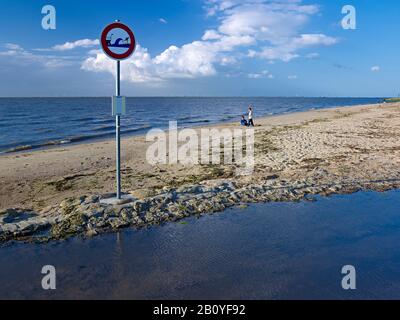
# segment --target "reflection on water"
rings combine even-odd
[[[73,239],[62,243],[43,245],[10,245],[0,249],[0,298],[57,298],[86,299],[94,298],[159,299],[285,299],[291,298],[316,299],[400,298],[400,234],[399,191],[384,193],[360,193],[353,195],[320,198],[317,202],[281,203],[253,205],[247,209],[232,209],[220,214],[188,219],[185,223],[172,223],[145,230],[129,230],[116,234],[110,234],[89,240]],[[41,267],[48,264],[53,265],[57,268],[57,290],[48,293],[41,289]],[[341,267],[350,264],[357,268],[357,290],[352,292],[341,290]]]

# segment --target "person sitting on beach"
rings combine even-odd
[[[242,126],[248,126],[248,123],[246,119],[245,120],[245,116],[242,115],[242,117],[241,122],[240,122]]]
[[[248,126],[253,126],[254,128],[253,116],[254,118],[253,107],[252,105],[249,106],[248,121]]]

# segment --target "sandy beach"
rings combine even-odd
[[[389,190],[400,186],[400,146],[398,136],[400,129],[400,102],[390,104],[368,105],[312,111],[256,119],[255,138],[255,172],[250,176],[236,177],[234,165],[198,165],[190,167],[181,165],[164,165],[152,166],[146,162],[146,151],[150,143],[142,136],[125,138],[122,143],[123,156],[122,163],[122,186],[124,191],[133,195],[138,200],[132,203],[108,208],[99,204],[100,195],[115,191],[115,144],[113,140],[0,156],[0,239],[5,240],[15,239],[30,240],[59,239],[78,234],[90,236],[128,226],[144,226],[182,218],[194,214],[199,215],[222,210],[228,207],[252,202],[267,201],[295,201],[317,194],[349,193],[361,190]],[[216,126],[220,128],[238,128],[237,122]]]

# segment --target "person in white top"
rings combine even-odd
[[[251,104],[249,107],[248,120],[248,124],[249,126],[253,126],[254,128],[253,116],[254,118],[254,112],[253,107]]]

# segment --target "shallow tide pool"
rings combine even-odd
[[[88,240],[77,238],[62,242],[43,245],[31,244],[13,244],[0,247],[0,299],[62,299],[303,299],[400,299],[400,190],[384,193],[365,192],[349,195],[320,198],[315,202],[256,204],[244,209],[235,208],[217,214],[196,218],[190,218],[181,223],[171,223],[143,230],[126,230],[116,234],[108,234]],[[341,286],[342,277],[341,270],[344,265],[353,265],[357,272],[357,291],[344,291]],[[57,289],[53,291],[44,291],[41,286],[42,277],[41,270],[44,265],[53,265],[57,272]]]

